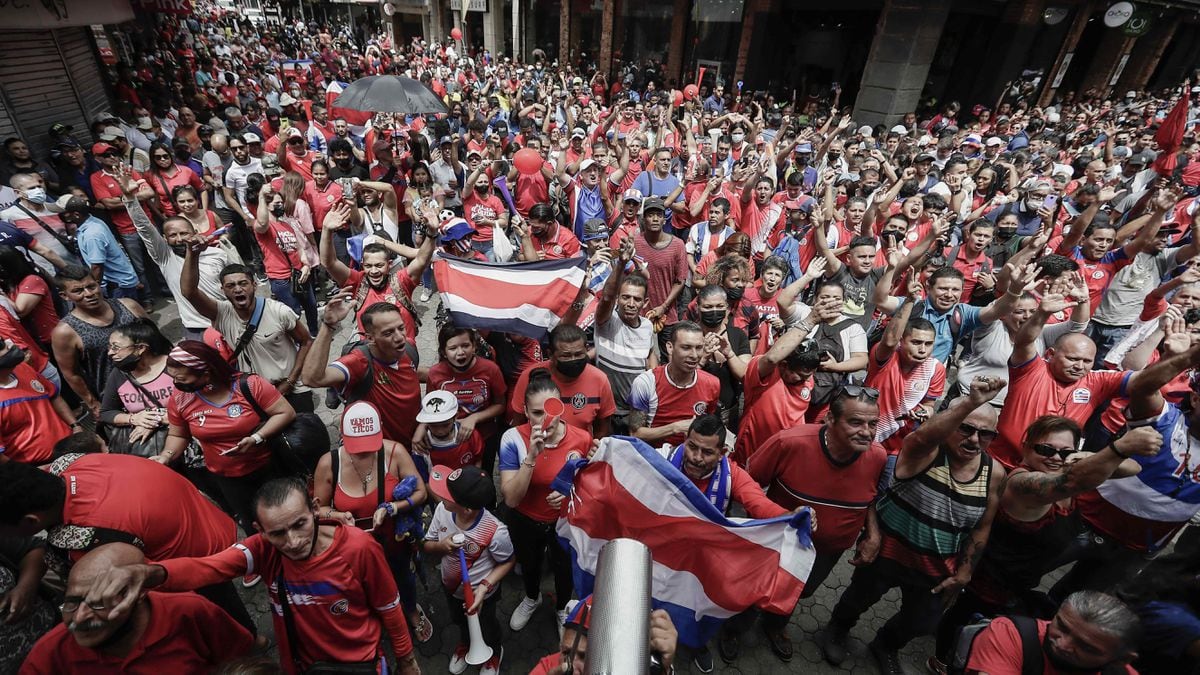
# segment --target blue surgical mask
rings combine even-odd
[[[36,187],[24,191],[27,200],[34,203],[47,203],[47,194],[44,188],[40,187]]]

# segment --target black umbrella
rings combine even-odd
[[[336,107],[344,108],[366,112],[384,112],[408,114],[441,113],[448,112],[445,106],[435,93],[419,81],[411,78],[392,75],[381,75],[361,78],[352,82],[339,94],[334,103]]]

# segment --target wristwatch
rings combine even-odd
[[[249,436],[253,439],[256,445],[260,445],[264,443],[266,439],[262,435],[257,432],[253,433]]]

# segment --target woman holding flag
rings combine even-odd
[[[559,389],[547,368],[536,368],[531,371],[525,394],[525,415],[529,421],[505,432],[501,440],[499,459],[502,497],[510,511],[508,522],[517,559],[522,568],[525,597],[512,614],[509,627],[516,632],[522,630],[541,603],[540,584],[544,553],[549,548],[555,587],[557,625],[561,626],[566,614],[566,605],[573,591],[571,564],[567,554],[557,541],[555,527],[565,496],[551,489],[551,484],[567,461],[588,457],[593,438],[589,432],[566,424],[561,418],[565,410]]]

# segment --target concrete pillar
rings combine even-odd
[[[853,113],[856,124],[893,124],[899,121],[905,113],[916,109],[950,9],[950,0],[887,0],[878,22]]]
[[[1174,17],[1168,16],[1158,20],[1148,33],[1137,39],[1131,54],[1130,59],[1121,75],[1116,89],[1120,96],[1126,91],[1145,88],[1157,67],[1167,46],[1174,38],[1180,22]]]
[[[449,32],[450,28],[443,26],[443,19],[444,13],[443,4],[443,0],[430,0],[429,13],[429,33],[427,37],[427,42],[431,42],[445,39]]]
[[[491,0],[488,6],[489,11],[483,14],[483,29],[484,47],[495,57],[501,57],[505,51],[505,36],[504,32],[506,8],[502,0]]]
[[[1080,38],[1088,23],[1088,20],[1097,8],[1097,3],[1093,0],[1079,6],[1072,20],[1072,24],[1056,58],[1054,65],[1048,72],[1038,104],[1040,106],[1048,105],[1057,90],[1053,85],[1059,71],[1063,66],[1067,54],[1073,54]],[[1072,58],[1072,62],[1066,67],[1086,67],[1087,64],[1076,64]]]
[[[749,58],[756,17],[762,12],[767,11],[769,4],[768,0],[748,0],[745,6],[733,76],[732,78],[725,78],[727,83],[739,81],[743,79]]]
[[[511,21],[513,34],[512,37],[512,59],[524,59],[524,52],[522,18],[523,15],[522,0],[512,0],[511,5],[512,17]]]
[[[601,21],[601,33],[599,53],[597,64],[598,70],[607,78],[611,78],[612,64],[613,29],[616,0],[604,0]]]
[[[1027,65],[1027,60],[1041,27],[1042,15],[1048,0],[1018,0],[1007,4],[1000,20],[1000,25],[994,33],[985,48],[990,57],[989,64],[995,64],[991,77],[978,79],[975,86],[967,100],[980,101],[996,101],[1005,82],[1017,79]]]
[[[571,17],[570,4],[571,0],[559,0],[560,4],[560,19],[559,34],[558,57],[560,63],[564,63],[569,60],[571,37]]]
[[[684,54],[686,47],[683,43],[687,23],[690,16],[690,0],[674,0],[667,64],[664,76],[668,80],[673,78],[680,84],[691,77],[687,74],[682,72]]]

